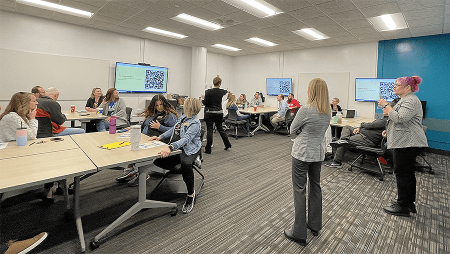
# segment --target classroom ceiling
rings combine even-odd
[[[282,14],[264,18],[259,18],[219,0],[47,0],[47,1],[95,13],[88,19],[20,4],[13,0],[0,0],[0,9],[103,30],[179,45],[191,47],[195,46],[206,47],[208,51],[234,56],[303,49],[309,48],[404,38],[450,33],[450,0],[264,0],[268,3],[282,10]],[[370,23],[367,18],[387,14],[399,13],[403,14],[408,25],[407,29],[379,32]],[[225,28],[213,31],[206,30],[171,19],[182,12],[206,20],[221,24]],[[323,40],[311,41],[295,34],[291,31],[313,27],[331,38]],[[149,26],[186,35],[185,39],[174,39],[141,31]],[[245,41],[251,37],[256,37],[279,44],[273,47],[264,47]],[[211,46],[218,43],[242,49],[234,52],[218,49]]]

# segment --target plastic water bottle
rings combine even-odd
[[[133,125],[132,127],[131,125],[130,137],[131,147],[131,151],[138,151],[139,149],[139,143],[141,139],[141,135],[140,131],[141,129],[139,125]]]
[[[110,122],[109,133],[111,134],[115,134],[116,132],[116,116],[111,116],[110,118]]]
[[[16,135],[16,145],[19,146],[25,146],[27,143],[27,128],[17,128]]]

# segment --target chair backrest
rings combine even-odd
[[[131,125],[131,118],[132,108],[130,107],[126,107],[127,120],[129,125]]]
[[[41,138],[52,137],[53,135],[53,133],[51,119],[47,117],[37,117],[35,118],[39,121],[38,122],[37,138]]]
[[[237,122],[237,116],[238,118],[237,111],[233,109],[229,109],[228,112],[228,117],[227,121],[233,122]]]

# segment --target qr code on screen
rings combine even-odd
[[[165,72],[163,71],[150,70],[146,70],[145,85],[145,89],[154,89],[161,90],[164,88]]]
[[[280,81],[279,84],[279,89],[281,94],[286,94],[290,93],[290,82],[288,81]]]
[[[391,100],[397,98],[398,96],[399,95],[395,95],[394,90],[394,82],[380,82],[380,92],[382,95],[383,99],[387,100]]]

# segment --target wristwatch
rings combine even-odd
[[[387,104],[383,106],[383,110],[384,109],[390,104]]]
[[[174,150],[174,146],[171,144],[168,146],[171,152]]]

